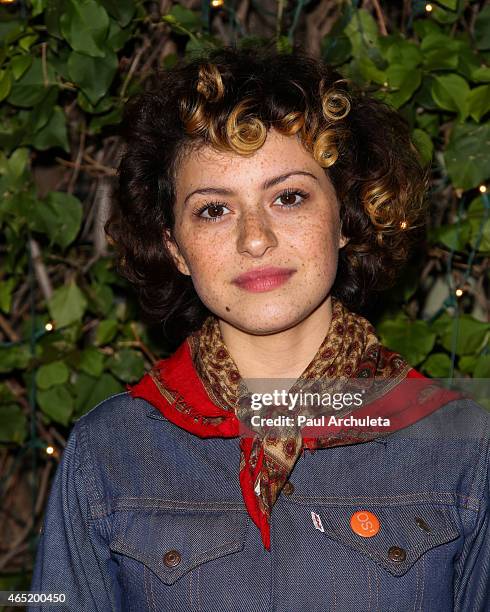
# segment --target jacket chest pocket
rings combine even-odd
[[[222,586],[229,580],[230,556],[237,555],[243,550],[247,520],[245,512],[234,509],[201,510],[187,508],[183,510],[175,509],[142,509],[118,511],[115,516],[110,547],[113,557],[118,564],[121,586],[127,605],[127,610],[139,610],[188,612],[209,610],[205,602],[214,591],[219,597]],[[233,606],[222,610],[234,609]]]
[[[431,503],[383,505],[366,503],[358,506],[321,507],[315,510],[316,544],[322,546],[321,539],[328,543],[327,549],[330,560],[328,571],[336,598],[338,610],[356,609],[356,600],[365,602],[365,610],[388,612],[402,609],[417,612],[452,610],[453,594],[453,569],[455,560],[460,551],[462,539],[458,525],[455,508]]]

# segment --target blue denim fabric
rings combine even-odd
[[[271,519],[271,551],[264,550],[258,530],[245,510],[238,480],[239,439],[200,439],[172,424],[144,400],[122,393],[105,400],[75,423],[52,485],[30,590],[66,593],[67,606],[32,607],[28,610],[197,612],[490,612],[489,442],[490,438],[490,414],[470,400],[455,400],[412,426],[370,442],[303,453],[289,478],[295,490],[288,495],[283,491],[274,506]],[[373,538],[361,538],[350,529],[350,518],[357,510],[369,510],[379,518],[381,529]],[[392,547],[403,548],[401,560],[393,559]],[[319,516],[323,531],[314,527],[312,511]],[[177,551],[173,566],[168,551]]]

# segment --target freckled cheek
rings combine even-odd
[[[227,272],[225,263],[230,257],[215,248],[215,243],[208,241],[202,243],[193,243],[186,251],[186,258],[194,282],[200,284],[205,284],[210,282],[218,276],[222,275],[223,272]]]
[[[336,243],[338,232],[338,227],[335,219],[329,218],[322,218],[316,223],[311,223],[306,224],[300,228],[293,234],[288,235],[287,239],[294,249],[300,253],[307,254],[309,259],[313,260],[318,258],[322,259],[326,257],[330,257],[333,250],[337,250]]]

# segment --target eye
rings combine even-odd
[[[208,222],[215,222],[226,215],[222,214],[223,209],[227,208],[225,204],[218,202],[212,202],[204,205],[197,210],[193,212],[196,216]],[[209,216],[204,215],[205,212],[207,212]]]
[[[292,208],[300,205],[308,198],[308,194],[301,190],[297,190],[287,189],[276,198],[276,202],[279,200],[282,207],[287,208]]]

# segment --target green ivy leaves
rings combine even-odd
[[[10,93],[12,86],[13,81],[11,72],[6,69],[2,69],[4,70],[0,70],[0,101],[6,98]]]
[[[115,19],[116,19],[120,26],[124,28],[129,25],[135,14],[136,8],[134,0],[101,0],[102,4],[108,13]]]
[[[74,407],[74,399],[66,386],[59,385],[51,388],[45,391],[41,390],[37,391],[37,400],[44,414],[54,421],[66,426],[70,423]]]
[[[451,133],[450,141],[444,153],[444,158],[447,171],[455,188],[470,189],[483,183],[488,177],[488,169],[490,165],[490,121],[480,125],[475,125],[474,123],[456,124]]]
[[[66,0],[63,4],[63,12],[60,18],[60,29],[63,36],[71,46],[73,50],[95,58],[105,56],[104,42],[108,32],[109,26],[109,18],[107,13],[103,6],[95,0]]]
[[[378,326],[377,330],[383,343],[388,347],[400,352],[409,363],[415,367],[428,355],[434,346],[436,335],[430,328],[427,322],[420,320],[412,321],[402,314],[396,318],[384,321]]]
[[[105,125],[118,122],[121,115],[121,101],[116,97],[109,98],[108,93],[117,73],[118,63],[117,53],[131,37],[136,25],[133,21],[137,6],[135,0],[124,0],[118,3],[111,0],[46,0],[37,4],[34,9],[37,14],[44,13],[47,30],[52,38],[40,53],[40,46],[35,47],[35,52],[30,52],[30,47],[38,42],[39,35],[31,28],[20,25],[9,30],[6,39],[10,41],[17,40],[19,46],[10,48],[3,66],[0,58],[0,102],[5,99],[12,106],[25,109],[4,124],[5,128],[0,130],[0,146],[13,150],[20,145],[28,145],[40,151],[58,147],[69,153],[69,146],[65,114],[59,102],[61,93],[65,88],[79,91],[79,103],[83,111],[100,115],[91,131],[97,132]]]
[[[475,43],[476,48],[480,50],[486,50],[490,49],[490,6],[486,5],[479,13],[475,21],[474,31]]]
[[[412,320],[402,313],[393,318],[383,320],[377,327],[381,341],[388,347],[402,354],[413,367],[417,366],[431,376],[444,378],[449,376],[451,371],[451,361],[449,356],[453,351],[458,359],[455,367],[464,373],[471,373],[475,376],[482,374],[487,360],[482,361],[476,374],[475,368],[480,362],[477,354],[487,345],[490,334],[490,324],[479,321],[469,315],[464,314],[459,316],[456,326],[454,319],[448,315],[443,315],[432,325],[423,320]],[[439,347],[437,351],[432,352],[435,347]],[[471,355],[472,361],[467,360]],[[446,352],[440,352],[443,348]]]
[[[413,94],[420,86],[422,77],[421,71],[409,65],[397,64],[392,64],[386,72],[386,77],[388,85],[392,91],[389,100],[394,107],[398,108],[407,102],[411,98]]]
[[[87,300],[82,292],[73,280],[66,285],[62,286],[55,290],[47,305],[52,318],[56,323],[56,327],[62,327],[81,320],[86,309],[87,305]]]
[[[45,234],[49,239],[51,247],[55,243],[64,249],[73,242],[79,231],[83,215],[82,205],[76,197],[63,192],[50,192],[44,200],[38,200],[33,193],[21,192],[14,201],[18,211],[23,215],[29,228],[33,231]]]
[[[45,96],[49,93],[49,88],[56,84],[54,69],[49,64],[44,67],[42,61],[39,57],[35,57],[26,72],[12,85],[12,89],[7,101],[13,105],[26,108],[34,106],[42,101]]]
[[[136,382],[143,375],[145,370],[144,361],[141,353],[128,349],[120,349],[108,362],[108,369],[121,380],[127,382]]]
[[[69,369],[63,361],[55,361],[49,364],[43,365],[37,370],[36,380],[38,388],[42,390],[46,390],[54,386],[63,384],[68,381],[69,375]]]
[[[95,105],[103,98],[109,88],[117,69],[118,63],[117,57],[114,52],[107,50],[102,58],[95,58],[72,52],[68,60],[68,68],[70,76],[74,82],[78,84],[91,103]]]
[[[467,118],[469,107],[468,100],[470,89],[468,84],[464,78],[456,74],[449,74],[447,75],[435,76],[432,82],[431,93],[434,100],[441,108],[458,113],[461,119]]]
[[[484,85],[472,89],[468,97],[468,114],[478,123],[484,115],[490,110],[490,85]]]
[[[27,430],[27,420],[25,415],[17,404],[10,403],[1,404],[0,411],[0,443],[10,442],[18,444],[23,444]]]

